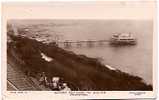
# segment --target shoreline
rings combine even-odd
[[[11,48],[7,50],[8,55],[6,56],[12,56],[12,54],[10,51],[14,52],[17,56],[19,60],[20,59],[26,63],[21,66],[26,68],[25,69],[29,70],[32,74],[36,74],[40,72],[44,72],[48,73],[48,76],[58,76],[63,78],[67,81],[74,84],[77,87],[81,90],[87,90],[106,91],[117,90],[124,91],[133,90],[150,91],[152,90],[152,86],[147,84],[143,82],[143,79],[137,76],[134,76],[116,69],[112,68],[111,66],[102,64],[101,62],[94,58],[91,58],[84,55],[78,55],[73,52],[69,51],[67,51],[54,45],[54,43],[45,44],[36,40],[18,36],[11,36],[13,40],[11,43],[8,43],[8,48]],[[51,60],[46,60],[47,57],[51,58],[49,59]]]

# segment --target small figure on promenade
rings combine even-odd
[[[40,84],[38,85],[45,85],[46,87],[47,78],[45,74],[45,72],[43,72],[41,76],[39,82],[40,80]]]
[[[59,82],[60,78],[58,77],[53,77],[52,80],[52,88],[51,89],[56,91],[60,90],[59,87]]]
[[[67,83],[63,83],[63,89],[60,91],[70,91],[72,90],[68,87]]]

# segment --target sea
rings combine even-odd
[[[89,57],[98,58],[102,63],[110,66],[114,68],[130,74],[132,75],[141,77],[146,83],[151,84],[152,84],[152,79],[153,59],[152,61],[153,53],[153,21],[151,20],[87,20],[68,20],[65,19],[61,20],[19,20],[13,21],[17,26],[22,27],[28,27],[26,31],[33,31],[25,35],[29,36],[33,36],[41,39],[45,39],[47,41],[72,41],[101,40],[109,40],[114,33],[132,33],[137,40],[137,44],[132,46],[113,46],[108,43],[104,43],[104,45],[100,45],[96,44],[94,46],[90,47],[83,44],[83,46],[79,47],[75,45],[69,48],[63,48],[69,51],[72,51],[77,54],[81,54],[85,55]]]

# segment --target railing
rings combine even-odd
[[[13,83],[8,80],[7,81],[7,82],[11,87],[17,91],[19,90]],[[7,88],[7,90],[8,90],[8,89]]]

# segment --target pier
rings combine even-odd
[[[107,40],[92,40],[78,41],[67,40],[65,41],[59,41],[55,43],[60,47],[68,48],[73,47],[80,47],[78,48],[83,47],[90,47],[103,46],[109,42],[111,41]]]
[[[88,40],[90,39],[86,40],[75,40],[77,41],[73,40],[67,40],[61,41],[57,39],[57,40],[54,41],[54,43],[58,46],[63,48],[78,47],[78,48],[85,47],[91,47],[104,46],[104,45],[109,43],[111,41],[107,39],[106,41],[106,39],[102,40]],[[17,28],[14,24],[11,24],[11,25],[13,32],[14,35],[20,35]],[[44,40],[46,39],[42,40],[38,40],[43,42],[45,43],[49,43],[47,41],[49,40]],[[35,38],[34,36],[34,38],[32,37],[34,40]]]

